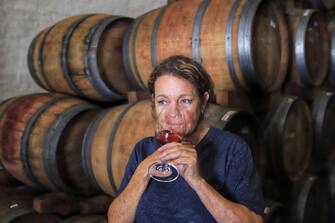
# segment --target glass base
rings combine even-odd
[[[177,179],[179,175],[179,172],[176,166],[172,164],[168,163],[164,163],[156,162],[157,163],[153,163],[149,168],[149,173],[150,177],[157,181],[162,182],[171,182]]]

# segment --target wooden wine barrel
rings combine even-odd
[[[106,216],[104,215],[75,215],[60,222],[63,223],[100,223],[105,222],[106,219]],[[107,223],[107,220],[106,222]]]
[[[327,179],[312,176],[305,179],[301,182],[295,186],[292,204],[293,204],[291,216],[291,222],[300,223],[313,223],[317,222],[322,223],[329,223],[332,210],[330,200],[330,193]]]
[[[335,19],[332,19],[328,24],[328,29],[330,37],[330,62],[328,70],[328,76],[327,80],[326,87],[331,90],[335,90]]]
[[[289,13],[289,23],[292,36],[291,37],[291,54],[292,61],[290,69],[290,81],[296,83],[303,87],[307,87],[320,86],[325,79],[327,75],[329,59],[330,59],[330,49],[329,36],[324,16],[318,11],[309,9],[307,10],[300,10],[296,9]]]
[[[97,112],[97,107],[89,103],[79,99],[59,94],[53,94],[41,93],[39,94],[33,94],[20,97],[10,104],[0,120],[0,160],[9,172],[16,178],[30,186],[40,188],[45,188],[51,190],[60,190],[75,193],[92,193],[92,187],[83,172],[81,162],[81,150],[83,135],[88,125]]]
[[[154,120],[152,114],[152,106],[150,100],[144,100],[134,104],[122,105],[106,110],[100,113],[87,129],[83,146],[83,159],[86,172],[90,179],[97,189],[100,188],[106,193],[114,196],[117,189],[120,185],[130,155],[136,143],[141,139],[148,136],[152,136],[154,132]],[[259,129],[254,118],[250,113],[230,109],[225,109],[216,105],[210,105],[206,111],[204,121],[209,125],[233,132],[239,135],[247,141],[251,147],[255,156],[258,169],[262,171],[262,155],[261,146],[259,143],[260,136],[258,135]]]
[[[229,131],[233,133],[238,135],[246,141],[250,147],[253,155],[255,165],[257,170],[259,174],[263,177],[265,168],[265,154],[262,146],[260,142],[261,138],[261,132],[260,125],[258,121],[252,113],[245,111],[239,110],[235,108],[228,108],[213,104],[210,104],[206,110],[204,117],[204,121],[207,125],[221,129],[225,131]]]
[[[177,54],[191,57],[203,65],[210,75],[217,90],[233,90],[237,88],[271,91],[279,88],[285,78],[288,60],[288,36],[286,24],[280,10],[270,1],[263,1],[259,0],[251,1],[244,0],[240,1],[229,0],[225,1],[217,0],[181,0],[174,3],[151,11],[137,18],[128,29],[125,35],[123,47],[124,62],[127,74],[135,89],[145,89],[151,72],[155,66],[168,57]]]
[[[269,112],[264,125],[264,137],[263,142],[266,150],[268,176],[273,178],[277,182],[285,184],[295,181],[303,176],[310,163],[310,158],[312,150],[313,131],[312,124],[312,115],[306,103],[301,99],[297,97],[284,97],[278,101],[277,105],[274,105],[272,111]]]
[[[92,14],[88,15],[78,15],[67,18],[44,30],[37,35],[31,43],[28,54],[28,64],[31,75],[40,86],[49,91],[54,91],[78,96],[101,101],[115,101],[125,98],[126,93],[131,90],[123,67],[122,58],[122,41],[125,30],[132,20],[129,18],[109,15],[105,14]]]
[[[147,136],[153,135],[154,131],[154,120],[151,114],[151,102],[148,100],[147,100],[128,105],[122,105],[108,109],[100,113],[90,125],[86,131],[83,152],[83,158],[86,162],[84,164],[87,175],[90,176],[90,180],[96,185],[96,188],[100,188],[106,193],[114,196],[117,189],[120,185],[130,155],[136,143],[141,139]]]
[[[335,139],[334,135],[335,129],[334,122],[335,124],[335,96],[333,92],[318,92],[313,99],[312,110],[314,125],[314,142],[312,156],[316,169],[324,170],[328,168],[328,164],[330,161],[331,156],[335,151]]]

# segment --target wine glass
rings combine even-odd
[[[165,127],[165,128],[160,124],[160,120],[164,119],[166,117],[162,117],[167,114],[165,114],[164,110],[162,110],[157,118],[156,123],[155,138],[159,143],[161,146],[167,143],[174,142],[182,142],[183,138],[181,134],[177,132],[183,132],[185,123],[183,117],[182,119],[183,115],[178,118],[181,124],[178,130],[176,130],[170,127]],[[175,180],[179,177],[179,172],[177,168],[174,164],[166,162],[163,162],[157,161],[150,166],[148,171],[151,178],[152,178],[157,181],[162,182],[171,182]]]

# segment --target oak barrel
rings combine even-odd
[[[328,30],[330,37],[330,61],[328,71],[328,77],[326,81],[326,87],[328,87],[328,89],[335,90],[335,19],[332,19],[335,17],[332,17],[331,21],[328,24]]]
[[[330,221],[331,214],[333,211],[331,208],[330,194],[329,187],[327,179],[315,176],[311,176],[301,180],[301,181],[295,185],[291,205],[292,203],[291,212],[291,222],[298,223],[313,223],[317,222],[322,223],[328,223],[333,221]]]
[[[92,187],[83,172],[81,162],[81,146],[84,132],[91,120],[98,111],[96,106],[85,101],[69,96],[59,94],[43,93],[38,94],[33,94],[19,97],[10,104],[0,119],[0,160],[7,170],[16,178],[28,185],[34,187],[52,190],[59,190],[74,193],[92,193]]]
[[[38,34],[31,43],[28,52],[28,65],[31,75],[37,83],[46,90],[60,92],[100,101],[115,101],[125,98],[126,93],[131,90],[123,67],[122,58],[122,41],[125,30],[132,20],[129,18],[104,14],[90,14],[73,16],[60,21],[52,26],[47,28]]]
[[[294,9],[288,15],[291,34],[291,64],[289,69],[291,82],[296,83],[303,87],[311,87],[320,86],[325,79],[327,75],[329,59],[330,59],[330,47],[329,36],[324,16],[323,14],[315,10],[309,9],[305,10],[299,9]]]
[[[328,168],[328,164],[330,161],[330,159],[335,152],[335,140],[334,136],[335,128],[334,124],[335,122],[335,96],[333,92],[328,92],[320,91],[314,95],[312,106],[312,110],[314,126],[314,142],[312,155],[316,170],[324,170]]]
[[[300,179],[305,173],[310,164],[310,158],[312,150],[313,131],[312,116],[311,112],[305,101],[297,97],[287,96],[286,97],[280,98],[268,113],[265,119],[263,141],[265,148],[267,160],[266,166],[268,171],[267,175],[271,177],[275,176],[274,180],[284,185]]]
[[[217,0],[181,0],[174,3],[151,11],[137,18],[128,29],[125,35],[123,47],[123,55],[126,72],[133,86],[137,89],[145,89],[151,72],[156,65],[170,56],[179,54],[193,58],[204,66],[210,75],[217,90],[232,90],[239,88],[250,90],[257,90],[271,91],[279,88],[285,78],[288,61],[288,36],[286,23],[282,13],[271,1],[263,1],[259,0],[251,1],[244,0],[240,1],[229,0],[225,1]]]
[[[85,141],[83,145],[83,157],[86,172],[92,182],[99,188],[108,194],[114,196],[117,189],[120,185],[130,155],[136,143],[144,137],[153,135],[154,131],[154,120],[151,114],[151,101],[147,100],[131,104],[121,105],[105,110],[98,115],[88,128],[85,135]]]

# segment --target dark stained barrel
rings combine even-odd
[[[146,89],[150,73],[157,64],[170,56],[179,54],[193,58],[204,66],[210,75],[217,90],[232,90],[238,88],[250,90],[258,90],[271,91],[279,88],[285,78],[288,61],[288,34],[284,18],[280,10],[270,1],[249,1],[245,0],[239,1],[229,0],[225,1],[217,0],[181,0],[161,8],[153,10],[137,18],[128,29],[124,39],[123,50],[124,62],[127,74],[133,86],[139,89]]]
[[[329,89],[333,91],[335,90],[335,19],[332,19],[328,24],[328,29],[330,37],[330,60],[328,72],[328,76],[326,85],[328,88]]]
[[[32,76],[37,83],[46,90],[64,93],[101,101],[116,101],[126,97],[124,96],[130,89],[123,66],[122,59],[122,41],[125,30],[132,19],[128,18],[103,14],[92,14],[88,15],[78,15],[67,18],[40,32],[34,39],[30,45],[28,56],[28,65]]]
[[[0,157],[1,161],[11,175],[28,185],[33,187],[77,193],[90,194],[93,188],[84,174],[81,163],[81,149],[84,133],[88,125],[97,112],[97,107],[85,101],[69,96],[58,94],[41,93],[22,96],[17,98],[11,103],[3,114],[0,120]]]
[[[313,223],[317,222],[322,223],[329,223],[331,214],[333,211],[331,208],[330,193],[329,189],[328,180],[326,179],[314,176],[305,178],[295,185],[292,200],[291,215],[290,213],[291,222],[300,223]]]
[[[334,135],[335,129],[335,96],[333,92],[326,92],[322,91],[317,93],[316,93],[313,99],[312,110],[314,125],[314,140],[312,156],[315,166],[316,170],[324,170],[328,168],[328,164],[330,161],[331,156],[335,151],[335,139]]]
[[[307,87],[320,86],[325,79],[327,75],[329,59],[330,59],[330,47],[329,36],[324,16],[323,14],[315,10],[310,9],[304,10],[300,9],[296,9],[291,11],[288,17],[291,33],[291,58],[292,58],[290,70],[290,81],[296,83],[303,87]]]
[[[274,179],[277,182],[285,184],[300,179],[305,173],[310,164],[310,158],[312,150],[313,136],[312,114],[304,100],[297,97],[291,97],[287,96],[280,99],[272,108],[268,113],[264,126],[264,143],[267,160],[267,175]]]

